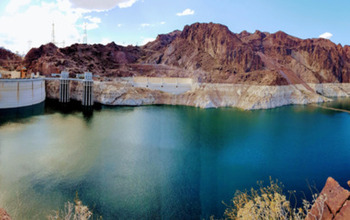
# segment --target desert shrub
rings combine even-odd
[[[48,216],[48,220],[86,220],[93,219],[93,214],[89,209],[87,206],[84,206],[78,196],[78,193],[76,193],[76,198],[74,199],[74,203],[69,201],[65,203],[64,208],[63,210],[53,211],[53,214],[52,214]],[[102,220],[102,219],[101,215],[100,217],[96,217],[95,219],[99,219]]]
[[[253,188],[249,191],[242,192],[237,190],[234,197],[231,202],[227,207],[224,214],[226,219],[243,220],[264,220],[268,219],[272,220],[287,219],[304,219],[306,216],[311,206],[310,203],[305,200],[303,202],[303,207],[297,208],[296,207],[292,208],[290,202],[283,193],[283,184],[277,181],[273,181],[270,177],[270,182],[268,186],[263,186],[262,182],[258,182],[259,189],[255,189]],[[289,192],[289,199],[293,194],[295,192]]]

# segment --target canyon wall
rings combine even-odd
[[[159,35],[156,40],[141,47],[135,46],[124,47],[111,43],[106,45],[96,44],[92,45],[82,44],[76,44],[63,48],[58,48],[53,44],[49,44],[30,50],[25,57],[22,64],[27,67],[29,72],[39,72],[46,75],[64,70],[70,72],[71,76],[88,71],[103,77],[132,77],[139,76],[192,78],[195,82],[204,83],[217,83],[279,86],[286,85],[301,84],[305,86],[310,83],[318,84],[327,83],[350,83],[350,47],[335,44],[329,40],[323,39],[301,39],[287,34],[281,31],[270,33],[257,31],[250,33],[244,31],[240,33],[233,33],[225,25],[210,23],[196,23],[184,27],[182,31],[174,31],[170,33]]]

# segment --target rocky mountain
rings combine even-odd
[[[10,51],[3,48],[0,48],[0,67],[1,69],[11,71],[15,70],[19,70],[21,66],[22,61],[22,57],[19,56],[15,54]]]
[[[58,48],[52,43],[44,45],[38,48],[31,49],[24,58],[24,65],[27,66],[29,71],[37,72],[38,71],[46,75],[59,72],[64,70],[74,74],[82,73],[89,70],[95,74],[100,74],[108,76],[123,76],[128,75],[128,71],[126,71],[125,65],[131,63],[135,63],[143,53],[140,47],[127,46],[129,47],[118,46],[113,42],[105,46],[100,44],[89,45],[83,44],[76,44],[63,48]]]
[[[349,82],[350,67],[349,57],[350,59],[349,46],[342,47],[341,45],[337,45],[326,39],[308,39],[304,40],[288,35],[281,31],[271,34],[258,31],[251,33],[244,31],[239,34],[235,34],[229,31],[227,27],[219,24],[203,24],[197,23],[185,27],[181,34],[169,44],[146,59],[147,63],[157,63],[176,66],[189,70],[201,70],[202,74],[201,78],[207,82],[219,82],[242,83],[276,85],[314,83]]]
[[[139,75],[156,76],[169,76],[190,77],[200,82],[213,83],[229,83],[273,85],[303,84],[310,83],[327,83],[350,82],[350,47],[337,45],[326,39],[299,39],[280,31],[272,34],[258,31],[251,33],[244,31],[238,34],[232,33],[226,26],[210,23],[197,23],[183,27],[183,31],[175,31],[168,34],[159,35],[156,40],[141,47],[135,46],[122,47],[112,43],[104,46],[99,44],[91,45],[77,44],[64,48],[58,48],[51,43],[29,51],[24,60],[24,65],[31,71],[46,74],[66,70],[73,74],[88,71],[104,76],[135,76]]]

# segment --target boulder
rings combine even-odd
[[[11,220],[11,218],[8,214],[4,209],[0,208],[0,220]]]
[[[348,200],[347,200],[339,212],[334,219],[337,220],[346,220],[350,219],[350,201]]]
[[[318,219],[327,220],[336,219],[341,220],[350,219],[350,202],[349,200],[350,192],[339,185],[340,184],[331,177],[329,177],[324,187],[319,196],[316,200],[306,218],[308,220],[314,220]]]
[[[340,184],[331,177],[329,177],[323,189],[320,194],[326,196],[326,200],[325,202],[329,208],[333,215],[334,215],[338,212],[350,195],[350,192],[339,185]]]

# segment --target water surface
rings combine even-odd
[[[91,111],[82,111],[79,106],[62,106],[54,102],[48,102],[28,108],[0,111],[0,202],[11,214],[19,219],[44,219],[51,211],[59,208],[68,200],[72,201],[78,191],[81,200],[95,212],[107,219],[202,219],[211,216],[222,217],[225,207],[221,201],[229,202],[236,190],[242,190],[256,186],[256,182],[260,180],[268,181],[270,176],[283,182],[286,190],[297,190],[299,196],[301,191],[310,194],[307,183],[313,184],[321,190],[327,177],[332,176],[343,185],[350,179],[350,137],[350,114],[328,110],[311,106],[290,106],[268,110],[244,111],[230,108],[206,109],[178,106],[108,107],[102,106]],[[340,100],[325,105],[350,110],[349,100]]]

